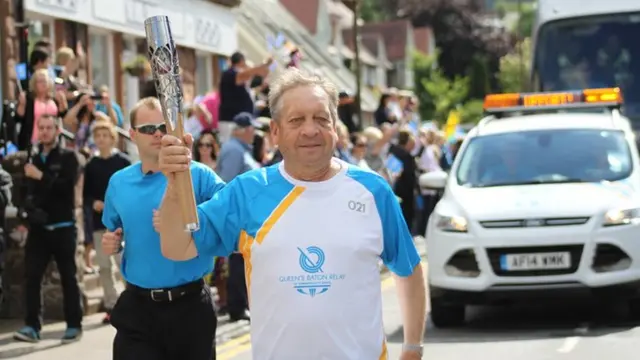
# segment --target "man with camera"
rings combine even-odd
[[[77,241],[77,234],[75,224],[75,193],[74,188],[79,175],[79,162],[77,156],[73,151],[62,148],[58,143],[58,136],[61,129],[58,121],[53,115],[42,115],[37,122],[39,146],[38,151],[24,168],[28,183],[25,211],[26,210],[29,229],[25,251],[26,285],[26,311],[25,326],[14,334],[14,340],[33,342],[39,341],[42,319],[41,281],[51,258],[55,259],[60,276],[64,300],[64,311],[67,324],[67,328],[62,338],[63,344],[79,340],[82,334],[81,324],[82,312],[79,288],[76,276],[77,268],[75,260]]]

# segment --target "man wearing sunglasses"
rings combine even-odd
[[[146,98],[139,101],[131,112],[130,119],[131,125],[130,136],[137,146],[141,161],[115,173],[110,180],[105,197],[102,221],[107,229],[102,241],[104,254],[112,254],[122,251],[122,274],[128,285],[111,312],[110,321],[117,331],[114,341],[113,360],[175,359],[206,360],[216,357],[213,353],[216,325],[216,317],[210,289],[203,282],[202,278],[213,270],[212,258],[204,257],[187,261],[171,261],[161,255],[159,234],[153,228],[152,218],[153,210],[159,208],[167,183],[166,177],[159,171],[158,160],[162,137],[167,133],[159,101],[155,98]],[[190,168],[194,186],[196,202],[201,203],[209,199],[224,186],[224,182],[207,166],[193,162]]]

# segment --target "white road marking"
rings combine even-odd
[[[562,346],[557,349],[557,352],[562,353],[568,353],[574,350],[580,341],[581,337],[585,335],[589,332],[589,323],[581,323],[575,330],[574,328],[574,333],[579,336],[573,336],[565,338],[564,342],[563,342]]]
[[[574,349],[578,344],[579,343],[581,338],[577,336],[572,336],[574,337],[567,337],[561,347],[557,349],[557,352],[562,353],[568,353],[574,350]]]

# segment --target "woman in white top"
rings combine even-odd
[[[439,162],[441,155],[441,150],[438,144],[440,139],[436,130],[430,129],[421,129],[420,134],[420,141],[422,145],[417,154],[417,165],[421,173],[425,173],[437,171],[442,171]],[[421,194],[423,205],[422,213],[420,215],[419,228],[418,233],[426,234],[426,229],[429,217],[433,211],[439,199],[437,190],[421,189]]]

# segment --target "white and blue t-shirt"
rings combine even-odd
[[[242,174],[229,183],[210,200],[198,206],[200,230],[193,235],[199,256],[225,255],[236,250],[244,255],[252,318],[251,331],[253,358],[257,360],[341,360],[358,359],[369,360],[388,359],[382,317],[382,302],[378,264],[380,258],[395,274],[408,277],[421,260],[393,192],[385,180],[377,174],[334,159],[342,164],[341,172],[324,182],[304,182],[293,179],[285,171],[282,163]]]

